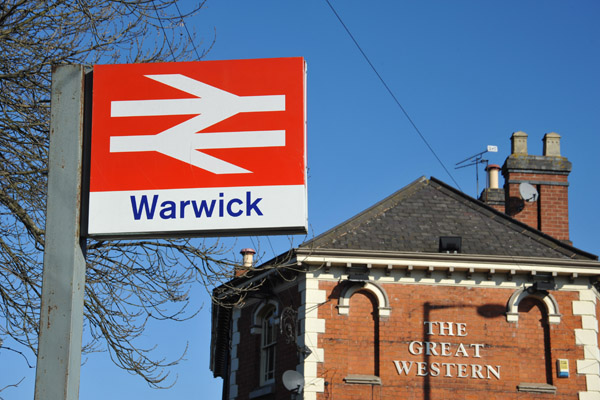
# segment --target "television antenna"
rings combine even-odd
[[[483,154],[490,152],[498,152],[498,147],[494,145],[488,145],[486,150],[469,157],[455,164],[455,169],[458,169],[470,166],[475,166],[476,178],[476,193],[475,197],[479,196],[479,187],[478,164],[485,164],[487,169],[487,167],[489,160],[483,158]],[[486,177],[486,188],[488,184]]]

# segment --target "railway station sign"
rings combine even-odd
[[[93,74],[92,117],[88,235],[94,237],[162,237],[192,235],[205,236],[280,233],[305,233],[307,228],[306,173],[305,61],[301,58],[270,59],[110,65],[95,65]]]

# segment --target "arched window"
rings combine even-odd
[[[271,301],[259,305],[255,310],[253,314],[253,325],[251,329],[252,334],[260,335],[260,385],[263,386],[274,382],[275,373],[276,353],[278,322],[278,307],[275,302]]]
[[[508,301],[507,321],[517,323],[517,331],[516,342],[519,354],[518,361],[519,375],[523,381],[518,386],[518,391],[541,393],[555,393],[557,388],[553,384],[550,324],[560,322],[560,315],[557,302],[552,295],[545,291],[537,291],[523,288],[516,291]]]
[[[371,293],[365,290],[361,290],[354,293],[350,299],[350,304],[348,318],[348,323],[352,330],[350,340],[354,344],[355,348],[348,352],[348,373],[354,375],[360,375],[379,376],[379,319],[377,303],[375,296]]]
[[[338,300],[338,314],[347,318],[343,323],[344,331],[340,337],[346,345],[347,375],[343,380],[348,384],[359,384],[380,385],[379,370],[380,356],[379,342],[380,322],[386,320],[390,316],[391,310],[388,297],[383,287],[373,282],[346,282],[342,288]]]

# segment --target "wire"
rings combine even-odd
[[[370,60],[339,15],[329,0],[325,0],[328,5],[356,46],[369,65],[400,109],[408,120],[414,129],[431,152],[460,191],[464,193],[464,192],[458,183],[430,145],[423,134],[420,131],[412,119],[396,97]],[[488,222],[481,213],[478,213],[488,228],[489,231],[499,240],[496,234],[490,227]],[[507,255],[514,259],[515,258],[509,250],[503,247],[503,249]],[[521,267],[517,262],[517,267]]]
[[[442,167],[458,188],[463,191],[460,186],[426,139],[408,113],[396,97],[383,78],[379,73],[348,28],[329,0],[325,0],[338,20],[352,40],[362,55],[397,105],[403,113],[416,132]]]
[[[174,4],[176,8],[180,18],[182,24],[185,29],[185,30],[196,55],[197,59],[200,60],[201,58],[195,45],[190,33],[184,20],[180,10],[177,4],[177,1],[175,1]]]
[[[152,4],[154,9],[161,29],[163,33],[163,36],[167,44],[172,56],[174,62],[175,61],[176,61],[173,49],[169,40],[166,33],[165,29],[163,25],[162,20],[159,14],[156,6],[154,0],[152,2]]]
[[[270,240],[270,237],[268,236],[266,236],[269,245],[273,254],[273,257],[275,257],[278,255],[275,252],[275,251]]]

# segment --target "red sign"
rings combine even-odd
[[[259,223],[257,229],[287,229],[267,223],[262,206],[266,208],[267,199],[258,201],[256,193],[231,195],[231,227],[225,222],[228,212],[218,221],[188,210],[188,216],[178,218],[187,211],[179,202],[195,202],[208,201],[209,208],[211,199],[189,198],[189,190],[182,199],[180,190],[218,188],[215,202],[228,196],[222,191],[228,188],[287,187],[303,187],[305,198],[305,64],[302,58],[275,59],[114,65],[98,65],[94,67],[90,186],[90,216],[89,231],[91,235],[151,234],[157,232],[189,232],[191,226],[198,226],[200,231],[235,229],[243,217],[255,217]],[[237,202],[244,196],[256,207],[249,211]],[[108,211],[115,208],[114,230],[106,220]],[[194,192],[194,196],[206,196],[206,192]],[[294,222],[291,230],[298,231],[299,227]],[[252,229],[249,225],[242,224],[241,229]],[[306,219],[306,209],[301,218]]]

